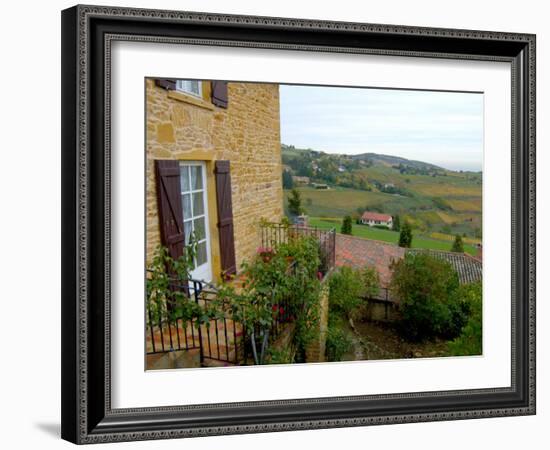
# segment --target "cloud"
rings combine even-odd
[[[483,141],[483,95],[479,93],[469,93],[330,87],[281,85],[280,92],[282,142],[300,147],[312,148],[329,152],[355,154],[369,152],[384,153],[429,162],[453,169],[480,170],[482,163]]]

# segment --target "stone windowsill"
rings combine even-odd
[[[168,91],[168,98],[187,103],[209,110],[214,110],[215,106],[211,103],[199,98],[186,94],[182,92],[176,91],[170,90],[172,91]]]

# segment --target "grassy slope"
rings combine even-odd
[[[376,163],[373,166],[352,171],[366,178],[371,183],[392,183],[396,186],[409,192],[412,196],[407,196],[383,193],[377,190],[369,191],[333,186],[328,190],[319,190],[309,187],[297,187],[302,195],[302,204],[311,218],[336,218],[339,224],[343,216],[352,215],[369,208],[393,215],[399,214],[402,222],[407,219],[415,228],[415,246],[425,248],[449,249],[455,234],[467,233],[467,251],[472,253],[474,249],[473,244],[479,241],[474,238],[476,230],[481,228],[482,196],[481,174],[469,172],[464,173],[448,171],[443,175],[439,172],[438,176],[402,174],[388,164]],[[384,235],[384,230],[371,229],[357,230],[357,234],[373,239],[378,239],[390,242],[397,242],[397,237],[392,233]],[[452,209],[443,209],[433,201],[437,198],[443,199]],[[295,149],[284,149],[285,155],[295,157],[303,151]],[[451,227],[451,234],[442,235],[441,232],[449,233],[446,227]],[[289,191],[285,191],[285,207],[287,202]]]
[[[363,225],[354,224],[352,230],[352,235],[364,238],[378,240],[390,243],[397,244],[400,233],[394,231],[379,229]],[[430,239],[416,235],[413,238],[412,247],[417,248],[450,251],[453,243],[445,240]],[[341,225],[341,220],[337,219],[310,217],[309,220],[310,225],[322,229],[328,229],[335,228],[339,233]],[[465,244],[464,249],[468,254],[476,255],[476,249],[474,246]]]
[[[329,217],[341,216],[355,212],[357,208],[364,208],[368,206],[381,206],[391,214],[414,207],[419,207],[423,205],[431,205],[430,199],[412,198],[378,192],[371,192],[345,188],[337,187],[326,190],[315,189],[310,187],[299,187],[302,196],[303,204],[310,216]],[[285,195],[288,196],[288,191],[285,191]]]
[[[434,177],[419,175],[403,176],[393,169],[384,167],[368,168],[369,177],[383,183],[392,182],[412,192],[412,197],[384,193],[376,191],[368,191],[338,187],[332,187],[328,190],[319,190],[309,187],[299,187],[303,201],[303,205],[310,216],[321,217],[341,217],[348,214],[354,214],[359,209],[375,208],[391,215],[397,214],[425,231],[429,228],[433,231],[440,231],[446,224],[453,227],[453,233],[464,233],[473,238],[475,229],[481,227],[481,185],[467,179],[468,175],[459,176]],[[440,210],[433,202],[433,197],[441,197],[451,206],[453,210]],[[290,193],[285,190],[285,197]]]

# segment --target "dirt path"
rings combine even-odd
[[[350,337],[352,342],[353,352],[353,360],[364,360],[369,359],[367,355],[365,355],[364,351],[364,345],[362,341],[361,337],[355,330],[354,324],[351,321],[348,323],[349,327]]]
[[[354,345],[354,356],[362,353],[363,357],[361,359],[365,360],[388,359],[431,357],[445,356],[447,353],[447,345],[445,341],[439,341],[420,343],[412,343],[402,340],[393,328],[387,325],[370,322],[355,322],[350,328],[353,337]],[[355,349],[356,345],[360,345],[361,351]]]

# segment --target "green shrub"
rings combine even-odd
[[[399,215],[396,214],[393,219],[393,230],[396,231],[400,231],[401,226],[400,221],[400,219]]]
[[[293,188],[288,199],[288,209],[290,213],[295,216],[299,216],[305,212],[304,208],[302,206],[302,202],[300,192],[295,188]]]
[[[288,242],[275,245],[271,249],[262,248],[258,249],[258,255],[251,261],[243,263],[241,269],[242,279],[238,289],[234,283],[225,283],[218,288],[219,292],[218,296],[224,303],[212,301],[218,308],[222,308],[236,321],[242,323],[251,340],[252,350],[255,364],[264,364],[267,360],[269,335],[274,322],[277,318],[282,304],[284,304],[285,314],[294,321],[295,331],[292,346],[296,351],[296,359],[303,359],[306,347],[318,334],[319,307],[321,283],[317,274],[320,262],[318,241],[313,237],[298,236],[289,236]]]
[[[331,315],[329,318],[329,322],[327,330],[326,349],[326,357],[329,362],[341,361],[345,354],[349,352],[352,348],[352,342],[348,334],[343,327],[343,323],[342,319]]]
[[[377,269],[372,267],[367,267],[362,270],[352,268],[347,266],[343,266],[333,273],[329,280],[329,307],[331,316],[338,317],[338,316],[347,318],[354,317],[361,314],[361,306],[366,306],[367,299],[377,293],[379,289],[379,278]]]
[[[390,287],[393,293],[400,301],[400,309],[402,316],[399,325],[400,332],[407,340],[418,341],[439,336],[447,338],[452,338],[457,336],[466,322],[468,315],[468,307],[460,298],[458,291],[459,287],[458,275],[449,263],[432,257],[426,253],[415,254],[407,253],[403,259],[392,264],[393,275]]]
[[[365,267],[361,273],[361,277],[363,286],[363,295],[366,297],[371,297],[378,293],[380,287],[380,283],[378,271],[375,267]]]
[[[399,237],[398,244],[401,247],[409,248],[411,247],[413,235],[412,234],[412,229],[409,223],[405,222],[400,228],[400,233]]]
[[[464,252],[464,249],[463,240],[461,236],[457,234],[453,243],[451,250],[451,252],[455,252],[462,253]]]
[[[373,225],[374,228],[385,230],[389,230],[390,228],[388,226],[384,225]]]
[[[348,315],[362,303],[361,296],[363,292],[363,282],[361,274],[359,270],[345,266],[340,268],[331,275],[329,282],[329,305],[331,310],[338,313],[342,313]]]
[[[318,241],[312,236],[298,236],[291,237],[286,243],[282,243],[277,246],[276,251],[279,258],[284,258],[287,263],[290,258],[294,263],[289,273],[284,273],[289,288],[287,292],[288,297],[287,302],[290,309],[290,314],[294,317],[295,329],[293,344],[296,350],[296,361],[302,361],[305,357],[305,348],[318,336],[319,326],[321,282],[319,278],[319,271],[321,263],[321,254]]]
[[[351,216],[348,215],[344,217],[341,228],[341,232],[342,234],[351,235],[352,233],[352,220]]]
[[[268,351],[268,359],[267,357],[268,364],[289,364],[294,362],[294,350],[290,347],[280,348],[282,349],[270,348]]]
[[[449,343],[449,353],[455,356],[474,355],[478,355],[482,354],[482,286],[480,281],[469,285],[462,286],[459,292],[461,298],[469,306],[469,318],[466,324],[462,329],[460,336]]]

